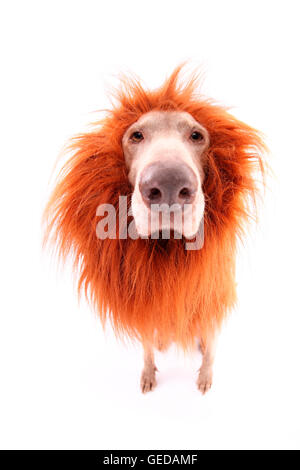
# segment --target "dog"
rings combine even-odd
[[[225,108],[206,98],[199,93],[197,73],[185,81],[181,78],[182,66],[178,66],[159,89],[151,90],[144,89],[137,79],[123,78],[116,102],[92,131],[75,137],[69,146],[73,153],[62,169],[45,211],[45,241],[54,243],[63,261],[71,255],[78,278],[78,292],[84,291],[104,323],[109,317],[117,335],[123,335],[141,341],[144,351],[144,366],[141,377],[141,391],[145,393],[155,388],[157,370],[154,359],[154,349],[166,350],[172,342],[187,350],[193,348],[198,340],[203,357],[197,380],[198,389],[204,394],[211,388],[216,339],[224,320],[236,303],[235,276],[236,247],[252,215],[261,177],[264,173],[264,142],[259,132],[232,116]],[[107,226],[114,222],[117,233],[112,236],[108,229],[103,237],[103,221],[111,207],[116,213],[105,220]]]

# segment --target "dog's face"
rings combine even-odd
[[[152,111],[144,114],[141,118],[128,128],[123,137],[122,143],[125,159],[129,172],[129,179],[134,189],[132,197],[132,214],[134,218],[137,231],[140,236],[149,236],[157,231],[171,230],[188,238],[194,236],[197,232],[204,213],[204,195],[202,189],[202,184],[204,176],[203,167],[203,156],[209,145],[209,136],[207,130],[196,121],[189,113],[173,111]]]

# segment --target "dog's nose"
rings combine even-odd
[[[183,163],[173,163],[155,162],[144,168],[140,178],[139,187],[142,197],[146,205],[150,208],[154,204],[166,204],[170,206],[174,204],[179,204],[182,208],[183,205],[192,203],[195,197],[198,186],[198,182],[194,171],[187,165]]]

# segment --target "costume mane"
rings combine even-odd
[[[236,298],[235,285],[235,264],[237,240],[242,236],[255,197],[259,188],[257,178],[263,171],[262,157],[264,145],[258,132],[230,115],[224,108],[201,96],[197,91],[197,77],[193,76],[183,84],[180,78],[181,67],[178,67],[159,89],[152,91],[143,89],[138,80],[124,79],[116,104],[97,125],[94,131],[75,137],[71,144],[73,155],[62,169],[45,212],[46,238],[58,248],[59,256],[64,260],[71,255],[74,263],[74,271],[78,274],[78,291],[84,291],[104,323],[109,317],[117,334],[153,343],[157,334],[163,344],[173,340],[185,348],[191,346],[200,330],[203,338],[213,329],[218,328],[229,310],[234,306]],[[118,212],[119,196],[131,197],[133,190],[128,180],[128,170],[125,164],[121,141],[125,130],[144,114],[152,110],[175,111],[184,111],[189,113],[209,131],[210,144],[205,156],[204,166],[205,176],[203,187],[206,202],[204,218],[204,245],[201,250],[186,251],[182,240],[170,240],[163,244],[159,240],[131,239],[98,239],[96,233],[96,227],[99,219],[95,213],[99,204],[112,203]]]

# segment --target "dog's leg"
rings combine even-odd
[[[144,368],[142,372],[141,379],[141,389],[142,393],[146,393],[155,389],[156,383],[155,372],[156,374],[157,369],[154,362],[154,355],[152,346],[148,343],[143,343],[144,353]]]
[[[214,331],[208,335],[206,339],[200,338],[200,348],[203,355],[201,368],[199,369],[199,373],[197,381],[197,385],[199,390],[204,394],[210,389],[212,385],[213,371],[213,364],[215,355],[216,339],[216,335]]]

